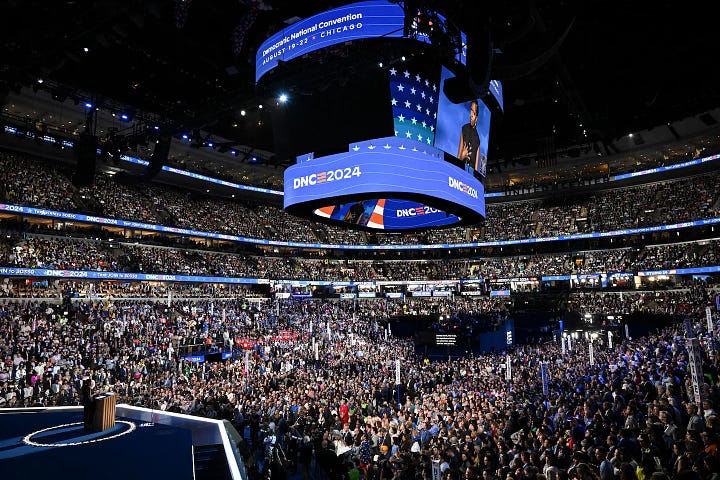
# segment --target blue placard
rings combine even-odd
[[[450,297],[454,294],[452,290],[433,290],[432,293],[433,297]]]
[[[506,290],[491,290],[490,292],[490,296],[510,296],[511,293],[509,289],[504,289]]]
[[[316,50],[349,41],[371,38],[399,38],[403,36],[405,14],[400,4],[381,0],[354,3],[330,10],[299,21],[272,36],[260,45],[256,55],[256,82],[265,74],[277,66],[279,61],[286,62]]]
[[[571,276],[572,275],[554,275],[552,276],[542,276],[542,281],[561,281],[570,280]]]
[[[312,293],[310,292],[308,293],[291,293],[290,296],[294,298],[310,298],[312,297]]]
[[[200,363],[205,361],[205,356],[203,355],[186,355],[180,357],[186,361],[194,363]]]
[[[420,290],[422,291],[418,291],[408,292],[414,297],[431,297],[433,293],[432,291],[424,291]]]

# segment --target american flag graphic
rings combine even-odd
[[[394,68],[389,69],[391,103],[394,123],[395,136],[402,138],[409,139],[429,145],[434,145],[438,102],[439,96],[437,83],[433,82],[417,73]]]

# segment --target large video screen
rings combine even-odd
[[[444,84],[446,80],[455,76],[448,68],[442,67],[440,82],[435,138],[435,147],[462,160],[484,178],[487,171],[487,158],[488,154],[491,112],[481,100],[473,100],[462,103],[452,103],[443,92]]]
[[[392,230],[412,230],[476,222],[485,217],[484,186],[471,173],[445,161],[441,151],[415,140],[406,140],[394,136],[351,144],[347,152],[300,162],[284,170],[284,208],[291,213],[300,214],[305,212],[347,225],[362,228]]]
[[[347,5],[324,12],[302,20],[286,28],[267,39],[259,48],[256,55],[256,81],[275,67],[282,61],[286,62],[316,50],[347,41],[380,37],[402,37],[405,15],[402,5],[384,0],[372,0]]]
[[[427,32],[421,30],[415,20],[412,24],[409,31],[405,33],[405,23],[406,13],[401,2],[382,0],[370,0],[346,5],[303,19],[276,33],[261,44],[256,54],[256,81],[276,67],[280,61],[287,62],[317,50],[352,41],[373,38],[413,38],[424,43],[433,44]],[[435,33],[439,32],[461,46],[455,57],[457,63],[466,64],[466,35],[446,22],[446,18],[438,13],[433,13]]]
[[[315,214],[325,218],[370,228],[393,230],[405,230],[422,229],[430,227],[441,227],[454,224],[459,221],[456,215],[450,214],[438,209],[409,200],[380,198],[382,199],[363,200],[351,203],[340,204],[316,209]]]
[[[421,62],[402,62],[388,69],[389,76],[390,100],[392,111],[395,136],[408,140],[412,140],[429,145],[434,145],[435,141],[436,119],[438,115],[438,105],[439,93],[438,89],[439,75],[437,68],[429,68]]]

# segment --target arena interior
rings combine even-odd
[[[720,90],[717,83],[719,54],[710,13],[684,5],[518,2],[369,1],[346,5],[281,0],[40,2],[9,2],[0,55],[0,466],[2,477],[342,480],[717,480],[720,476],[720,291]],[[474,147],[464,126],[451,133],[452,148],[441,147],[443,105],[462,105],[461,123],[485,125]],[[88,431],[88,404],[110,398],[117,404],[112,427]],[[430,189],[431,171],[411,170],[427,161],[451,175],[445,194]],[[340,168],[293,178],[293,173],[340,162]],[[333,174],[358,190],[329,190]],[[384,183],[361,183],[376,163]],[[381,30],[397,19],[399,30]],[[309,201],[297,192],[318,192]]]

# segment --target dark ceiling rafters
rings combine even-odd
[[[607,3],[594,0],[578,3],[559,0],[528,0],[493,2],[427,0],[417,3],[442,12],[461,29],[473,35],[484,29],[491,31],[494,46],[490,76],[505,81],[506,111],[501,128],[491,145],[496,154],[531,152],[539,139],[551,136],[557,148],[589,141],[611,141],[618,136],[680,118],[720,105],[720,88],[717,83],[720,48],[714,34],[714,17],[701,6],[678,4],[669,0]],[[176,23],[176,0],[83,0],[48,2],[40,0],[9,0],[3,10],[5,26],[0,43],[0,82],[5,90],[32,83],[41,77],[69,87],[70,91],[84,91],[133,106],[139,111],[163,115],[174,129],[199,128],[236,144],[252,146],[258,121],[269,122],[269,113],[252,111],[262,99],[254,84],[254,50],[267,36],[286,26],[285,19],[301,18],[348,2],[265,0],[262,6],[251,0],[191,1],[180,29]],[[233,37],[239,24],[248,27],[240,54],[233,50]]]

